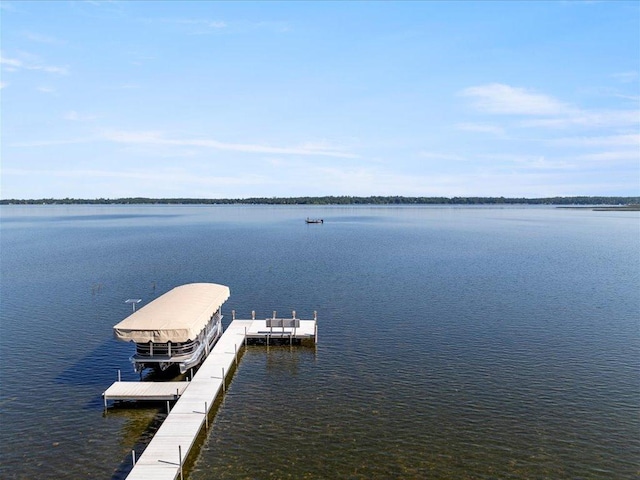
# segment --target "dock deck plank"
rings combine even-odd
[[[186,389],[190,384],[190,382],[128,382],[118,381],[111,385],[103,394],[104,400],[174,400],[183,394]]]

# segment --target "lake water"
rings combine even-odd
[[[319,339],[318,348],[248,347],[189,470],[190,479],[553,478],[637,478],[640,471],[640,217],[635,212],[597,212],[547,207],[474,207],[146,206],[3,206],[1,211],[0,436],[0,478],[124,478],[130,469],[132,448],[139,453],[165,415],[161,405],[103,411],[101,395],[122,369],[123,379],[137,379],[128,360],[132,346],[112,340],[112,326],[130,313],[127,298],[143,298],[141,306],[179,284],[204,281],[229,285],[232,295],[223,308],[227,325],[233,308],[240,318],[269,316],[273,310],[309,319],[318,311]],[[324,225],[305,225],[305,217],[324,217]]]

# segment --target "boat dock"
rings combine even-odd
[[[237,364],[239,350],[249,343],[264,343],[268,345],[273,341],[293,344],[298,342],[315,344],[317,340],[317,317],[314,311],[314,320],[303,320],[296,318],[294,310],[292,318],[276,318],[276,311],[272,318],[256,320],[254,311],[250,320],[235,319],[234,311],[232,321],[191,380],[187,382],[116,382],[102,394],[106,405],[108,400],[148,400],[152,399],[177,400],[170,412],[142,454],[138,459],[133,458],[133,468],[126,479],[132,480],[174,480],[182,477],[184,464],[203,426],[208,424],[208,412],[219,394],[226,389],[225,379],[233,364]],[[145,384],[155,385],[153,387],[138,387]],[[154,391],[155,386],[160,390]]]

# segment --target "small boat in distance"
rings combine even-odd
[[[323,223],[323,219],[312,219],[308,217],[307,217],[305,221],[308,224],[321,224]]]
[[[227,286],[210,283],[192,283],[176,287],[135,312],[113,327],[115,339],[122,341],[135,343],[136,348],[135,353],[130,359],[136,372],[142,372],[146,367],[162,372],[174,364],[182,373],[202,362],[207,356],[222,333],[222,321],[221,306],[230,297],[230,291]]]

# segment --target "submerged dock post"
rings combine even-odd
[[[223,366],[222,369],[222,384],[223,392],[226,392],[225,377],[225,370]]]
[[[206,400],[205,402],[205,407],[204,411],[205,417],[205,426],[208,431],[208,408]]]
[[[238,354],[237,348],[237,344],[234,344],[234,357],[236,368],[237,366],[237,361],[238,363],[237,356],[237,352]]]
[[[135,450],[132,450],[131,452],[132,456],[132,464],[135,468],[136,461],[135,452]]]
[[[119,369],[117,370],[118,376],[118,380],[120,383],[121,379],[121,370]]]

